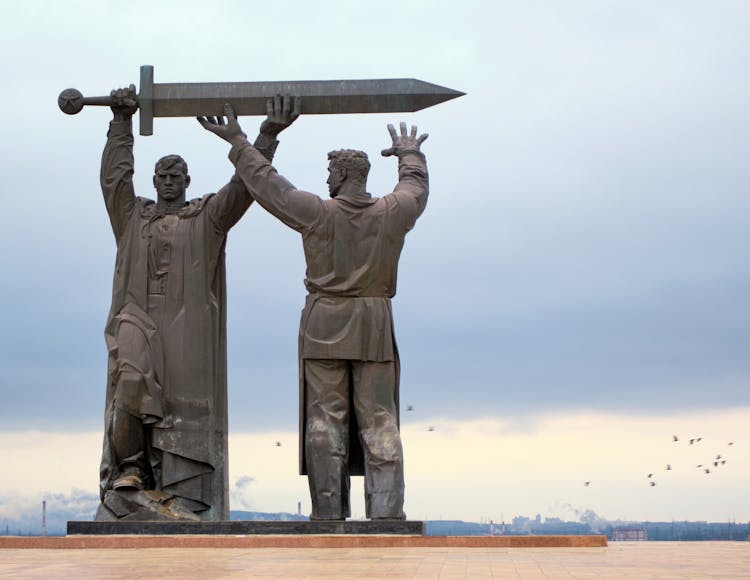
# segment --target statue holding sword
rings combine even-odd
[[[137,107],[133,86],[111,92],[113,114],[102,159],[101,188],[117,246],[112,304],[104,335],[109,353],[104,438],[100,487],[102,500],[96,520],[131,519],[176,519],[227,520],[229,515],[227,469],[227,403],[225,247],[228,231],[246,212],[253,200],[236,174],[219,192],[188,201],[185,194],[190,182],[187,163],[179,155],[167,155],[156,162],[153,182],[157,195],[157,202],[136,196],[133,185],[133,139],[131,118]],[[277,144],[276,136],[297,118],[299,110],[290,107],[292,99],[270,99],[267,117],[254,144],[270,162]]]
[[[295,188],[271,166],[279,133],[296,121],[303,101],[305,114],[373,113],[414,111],[464,95],[456,91],[414,79],[216,83],[153,83],[153,67],[142,66],[140,86],[114,90],[108,97],[85,97],[75,89],[65,89],[57,99],[61,111],[75,115],[87,105],[110,106],[113,113],[101,164],[101,186],[117,246],[112,302],[105,333],[109,356],[101,478],[101,499],[96,520],[226,520],[229,516],[227,470],[226,314],[224,255],[227,233],[254,201],[302,235],[307,265],[307,297],[300,328],[300,474],[307,474],[313,504],[312,519],[339,520],[349,517],[349,476],[365,475],[367,518],[404,520],[403,458],[399,429],[399,360],[393,330],[391,299],[396,293],[396,272],[405,237],[425,208],[428,192],[427,166],[420,148],[427,135],[388,125],[393,144],[382,155],[398,157],[399,180],[393,192],[378,199],[365,190],[370,164],[364,152],[346,149],[329,153],[329,201]],[[151,135],[155,117],[197,116],[203,127],[230,142],[235,174],[219,192],[188,201],[186,195],[190,180],[186,162],[176,154],[157,160],[153,179],[157,202],[136,196],[133,186],[133,150],[132,115],[140,111],[140,134]],[[235,116],[267,114],[254,145],[250,145]]]

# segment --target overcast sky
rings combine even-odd
[[[394,306],[397,338],[403,366],[401,401],[415,406],[405,423],[496,420],[521,432],[540,417],[597,413],[637,421],[654,416],[706,418],[750,408],[750,227],[750,34],[750,6],[745,2],[647,1],[445,2],[414,1],[348,2],[68,2],[17,1],[4,5],[1,36],[4,122],[0,142],[4,218],[0,234],[0,298],[5,306],[0,333],[0,431],[98,432],[102,423],[106,368],[103,330],[109,306],[115,245],[99,189],[98,168],[110,110],[89,108],[73,118],[59,112],[57,94],[69,86],[93,96],[138,81],[139,65],[154,64],[156,82],[236,81],[414,77],[468,93],[463,97],[414,114],[303,116],[283,134],[274,165],[296,186],[326,195],[326,152],[342,147],[367,150],[373,165],[368,188],[375,196],[390,192],[396,181],[396,162],[378,154],[390,142],[385,124],[406,121],[431,134],[423,146],[432,180],[429,205],[405,243]],[[235,433],[294,432],[297,424],[297,328],[304,297],[304,263],[299,236],[254,206],[230,234],[227,248],[230,429]],[[189,198],[219,189],[232,174],[227,145],[190,119],[156,119],[153,137],[136,136],[136,191],[152,198],[153,162],[167,152],[186,157],[192,178]],[[262,119],[248,116],[240,121],[251,138]]]

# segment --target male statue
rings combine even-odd
[[[104,438],[100,488],[102,501],[96,520],[138,519],[228,520],[225,244],[228,232],[253,202],[241,180],[236,174],[219,192],[186,202],[186,190],[190,183],[187,165],[179,155],[169,155],[157,160],[153,182],[158,197],[156,202],[135,196],[133,183],[134,163],[131,118],[137,108],[134,86],[111,92],[113,116],[102,158],[101,187],[117,245],[112,303],[105,334],[109,354]],[[295,120],[297,112],[278,109],[272,103],[255,145],[270,161],[278,142],[275,137]]]
[[[307,474],[312,500],[312,520],[341,520],[350,515],[349,476],[365,474],[366,516],[372,519],[404,519],[403,451],[400,438],[398,401],[399,359],[394,337],[391,299],[396,293],[397,266],[405,236],[425,208],[428,195],[428,178],[425,159],[419,148],[428,135],[417,136],[416,126],[408,134],[402,122],[400,134],[389,124],[392,144],[382,155],[398,157],[399,181],[392,193],[375,199],[366,190],[366,180],[370,166],[365,152],[344,150],[329,152],[329,201],[299,189],[279,175],[267,159],[247,141],[230,106],[225,107],[226,123],[220,118],[200,118],[201,125],[232,144],[229,157],[249,192],[261,206],[302,235],[307,268],[305,283],[308,294],[302,314],[299,338],[300,380],[300,474]]]

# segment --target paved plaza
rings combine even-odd
[[[60,549],[0,549],[0,578],[29,579],[72,578],[115,579],[179,578],[208,580],[228,578],[400,578],[433,579],[547,578],[551,579],[648,578],[750,578],[750,542],[611,542],[608,547],[588,548],[242,548]]]

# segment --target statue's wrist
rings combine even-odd
[[[257,148],[269,147],[277,143],[278,143],[277,135],[270,132],[264,131],[260,131],[253,145]]]
[[[229,137],[228,142],[234,147],[239,147],[243,145],[248,142],[246,133],[240,133]]]
[[[260,139],[261,137],[270,142],[277,140],[281,130],[275,131],[276,130],[260,129],[258,136]]]
[[[403,155],[411,154],[415,154],[419,156],[423,156],[423,153],[417,148],[400,148],[396,150],[396,155],[400,157]]]

